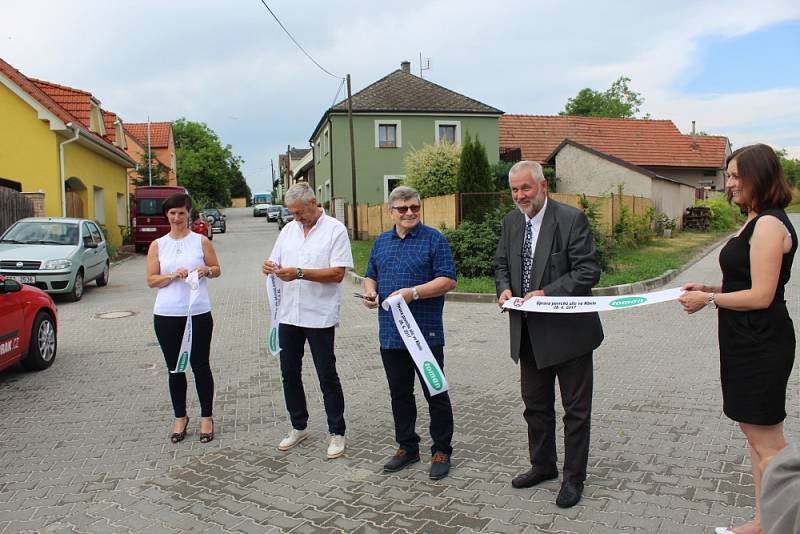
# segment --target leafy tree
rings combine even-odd
[[[156,158],[151,150],[149,159],[146,149],[142,154],[139,163],[136,168],[135,186],[160,185],[166,185],[168,182],[169,171],[170,169]]]
[[[426,145],[418,150],[412,150],[407,153],[404,160],[406,179],[407,184],[416,189],[422,198],[447,194],[451,194],[457,191],[457,178],[461,148],[454,144],[448,143],[441,143],[437,145]]]
[[[232,198],[244,198],[249,201],[252,197],[252,193],[239,167],[237,166],[234,173],[230,189],[230,194]]]
[[[788,158],[788,153],[786,149],[775,150],[777,157],[778,155],[785,176],[789,183],[796,187],[800,181],[800,160]]]
[[[496,186],[496,190],[501,191],[509,189],[508,176],[509,171],[514,164],[514,162],[509,162],[501,160],[492,165],[491,170],[492,174],[493,174]]]
[[[231,145],[223,146],[216,133],[205,124],[191,121],[181,118],[173,123],[173,132],[176,146],[177,172],[181,183],[189,190],[198,206],[230,206],[231,188],[236,179],[236,174],[244,160],[233,154]]]
[[[589,88],[584,88],[573,98],[568,99],[565,109],[558,114],[563,115],[599,117],[633,118],[640,110],[640,106],[645,102],[641,94],[634,91],[629,87],[630,78],[621,75],[606,91],[595,91]],[[648,114],[643,118],[649,118]]]
[[[492,172],[484,146],[480,141],[477,134],[473,142],[469,132],[466,132],[465,141],[461,149],[461,155],[457,178],[457,190],[463,193],[482,192],[489,192],[494,191],[494,183]]]

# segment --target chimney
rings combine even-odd
[[[402,61],[400,65],[402,71],[406,73],[410,74],[410,65],[411,65],[409,61]]]
[[[692,120],[691,140],[691,144],[692,150],[696,151],[700,148],[696,140],[696,121]]]

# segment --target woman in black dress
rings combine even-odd
[[[719,259],[723,277],[721,286],[687,283],[679,302],[689,314],[708,306],[718,309],[721,380],[724,413],[739,424],[750,447],[756,503],[754,519],[731,530],[721,527],[716,529],[717,534],[760,534],[760,491],[762,474],[769,460],[785,446],[783,425],[787,384],[794,363],[795,337],[793,324],[788,314],[784,297],[784,288],[789,279],[794,255],[797,249],[797,235],[784,210],[791,200],[792,191],[783,174],[778,158],[769,146],[761,144],[737,149],[728,159],[726,185],[729,199],[749,213],[746,222],[737,234],[722,248]]]

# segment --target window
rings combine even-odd
[[[94,223],[89,223],[88,225],[93,241],[98,245],[102,243],[103,241],[102,233]]]
[[[384,175],[384,202],[388,202],[389,195],[393,189],[402,184],[405,177],[404,175]]]
[[[117,193],[116,196],[117,222],[117,226],[127,226],[127,223],[125,195],[121,193]]]
[[[461,145],[461,128],[460,121],[435,121],[435,136],[436,144],[447,142],[458,145]]]
[[[324,150],[323,154],[326,155],[330,152],[330,134],[329,130],[326,129],[323,135],[324,139],[324,144],[323,146]]]
[[[104,192],[103,188],[94,187],[93,193],[94,201],[94,207],[95,219],[102,224],[106,223],[105,222],[105,213],[104,196]]]
[[[319,139],[316,143],[316,147],[317,161],[318,163],[321,162],[322,154],[320,148],[321,148]]]
[[[375,120],[375,148],[402,148],[402,135],[401,122],[399,121],[385,120]]]

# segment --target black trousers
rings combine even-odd
[[[523,325],[520,352],[521,392],[525,406],[524,415],[528,428],[528,440],[531,465],[540,473],[558,473],[557,465],[555,415],[555,379],[558,379],[564,413],[564,443],[565,455],[562,479],[582,483],[586,478],[590,437],[590,425],[593,382],[593,365],[591,352],[563,363],[541,369],[537,368],[532,351],[527,328]]]
[[[192,338],[190,362],[201,407],[201,417],[211,417],[213,410],[214,382],[209,360],[213,326],[213,320],[211,312],[192,316]],[[179,355],[180,347],[186,323],[186,317],[154,315],[154,329],[169,371],[175,368]],[[186,404],[187,382],[185,373],[169,373],[169,389],[175,417],[186,417]]]
[[[453,453],[451,444],[454,427],[452,409],[448,391],[431,397],[408,351],[404,349],[380,349],[380,351],[390,391],[392,410],[395,426],[395,439],[401,448],[413,453],[418,452],[420,439],[415,430],[417,411],[414,389],[415,373],[418,377],[429,408],[430,420],[430,434],[433,441],[431,453],[441,452],[449,455]],[[442,346],[429,347],[440,367],[444,370],[444,355]]]
[[[285,324],[279,324],[279,338],[281,347],[280,360],[285,402],[293,428],[300,430],[306,429],[309,416],[301,374],[305,342],[308,340],[321,389],[330,434],[344,435],[346,427],[344,417],[344,396],[336,368],[336,358],[334,352],[334,327],[322,328],[308,328]]]

